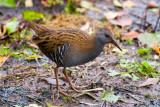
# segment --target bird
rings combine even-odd
[[[56,79],[56,86],[58,93],[60,93],[66,96],[69,96],[61,89],[60,88],[58,80],[58,69],[63,66],[63,73],[72,89],[78,92],[81,92],[76,88],[80,88],[82,87],[77,87],[73,84],[68,75],[66,72],[66,68],[69,67],[81,65],[91,61],[98,57],[103,50],[105,44],[111,43],[115,45],[118,49],[122,50],[113,37],[113,32],[108,28],[99,28],[99,30],[93,35],[92,36],[82,30],[70,28],[62,29],[64,28],[56,29],[52,29],[44,25],[38,24],[32,21],[28,21],[28,26],[33,32],[32,40],[38,47],[42,53],[54,62],[56,63],[56,68],[55,66],[54,72]]]

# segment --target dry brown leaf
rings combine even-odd
[[[129,32],[123,35],[123,39],[126,40],[128,38],[132,40],[133,40],[133,39],[138,37],[139,33],[135,31],[131,31],[133,32]]]
[[[130,0],[128,0],[123,3],[123,7],[129,7],[127,8],[135,7],[138,5],[136,4],[132,1]]]
[[[148,79],[138,86],[139,87],[141,87],[152,84],[153,85],[157,84],[159,80],[159,78],[148,78]]]
[[[0,56],[0,68],[8,58],[10,56]]]
[[[156,40],[154,43],[154,47],[153,48],[156,52],[156,53],[160,54],[160,49],[157,45]]]
[[[116,18],[118,19],[113,20],[109,20],[110,22],[111,23],[115,25],[118,25],[122,27],[129,26],[133,23],[133,21],[130,17],[126,16],[122,16],[120,17]]]
[[[153,0],[150,0],[147,7],[150,8],[158,8],[159,7],[157,3]]]

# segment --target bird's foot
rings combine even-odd
[[[73,97],[69,95],[64,92],[64,90],[60,89],[56,90],[58,91],[58,96],[59,98],[59,93],[67,97]]]
[[[64,90],[60,89],[58,89],[57,92],[58,92],[57,97],[57,101],[59,97],[59,94],[61,94],[66,97],[70,97],[71,98],[75,100],[73,101],[78,101],[76,102],[80,103],[78,99],[76,97],[69,95],[64,92]]]
[[[80,93],[84,93],[76,89],[76,87],[72,86],[71,87],[74,91]]]

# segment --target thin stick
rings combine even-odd
[[[43,105],[43,106],[47,106],[45,104],[38,100],[30,96],[26,95],[23,95],[21,96],[25,96],[33,100],[34,100],[39,103]]]
[[[8,102],[15,103],[17,104],[17,102],[5,99],[0,99],[3,100],[4,100]]]
[[[159,10],[159,14],[158,18],[156,22],[156,26],[154,27],[153,32],[155,32],[157,28],[160,18],[160,8]]]

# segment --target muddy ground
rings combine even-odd
[[[75,107],[101,107],[101,103],[106,103],[106,107],[160,107],[160,85],[157,84],[153,85],[149,85],[142,87],[137,87],[147,79],[143,78],[138,81],[134,81],[130,78],[118,76],[114,76],[112,77],[108,75],[109,69],[115,70],[121,73],[127,70],[119,68],[119,59],[130,59],[143,60],[143,56],[137,56],[137,51],[141,46],[136,38],[133,45],[129,45],[128,43],[117,40],[121,47],[129,50],[129,54],[125,54],[122,56],[120,56],[116,53],[110,52],[114,46],[108,48],[108,44],[106,50],[101,53],[101,55],[94,60],[86,64],[74,67],[68,68],[69,75],[72,81],[78,86],[92,84],[88,87],[80,90],[89,90],[89,95],[86,94],[82,95],[71,90],[71,89],[62,72],[62,69],[60,69],[59,74],[59,79],[60,85],[62,89],[68,90],[68,94],[76,97],[77,95],[77,100],[64,97],[63,95],[59,95],[58,100],[57,97],[56,83],[54,75],[52,75],[52,71],[54,70],[55,64],[41,53],[42,58],[35,60],[31,60],[29,61],[22,58],[18,58],[10,57],[8,59],[0,69],[1,73],[4,78],[0,78],[0,107],[12,107],[15,105],[23,106],[27,106],[30,104],[36,104],[40,106],[45,106],[50,103],[54,106]],[[2,22],[11,18],[14,16],[21,20],[21,11],[26,8],[21,3],[17,9],[9,9],[4,7],[0,7],[0,10],[2,14],[2,18],[0,22]],[[100,97],[105,90],[109,90],[113,91],[117,95],[121,98],[115,103],[107,103],[100,99]],[[31,10],[36,10],[41,12],[53,14],[52,13],[53,8],[44,8],[39,4],[38,0],[34,0],[35,5]],[[138,1],[134,1],[139,4],[139,7],[128,9],[129,12],[134,12],[138,14],[143,13],[146,6],[142,3],[146,1],[141,2],[137,0]],[[114,6],[110,5],[109,2],[104,1],[100,1],[94,2],[96,6],[103,10],[108,7],[113,8]],[[131,15],[133,20],[137,20],[130,29],[137,29],[141,22],[138,16]],[[89,10],[85,12],[93,21],[95,13]],[[99,13],[95,20],[101,20],[105,17]],[[150,62],[155,61],[153,57],[156,53],[152,50]],[[151,94],[153,97],[146,97],[147,94]],[[64,7],[55,7],[59,10]],[[151,20],[156,18],[159,16],[154,16]],[[47,68],[44,66],[47,62]],[[96,89],[92,92],[91,89]],[[157,31],[159,33],[159,27]],[[51,80],[51,83],[47,82]]]

